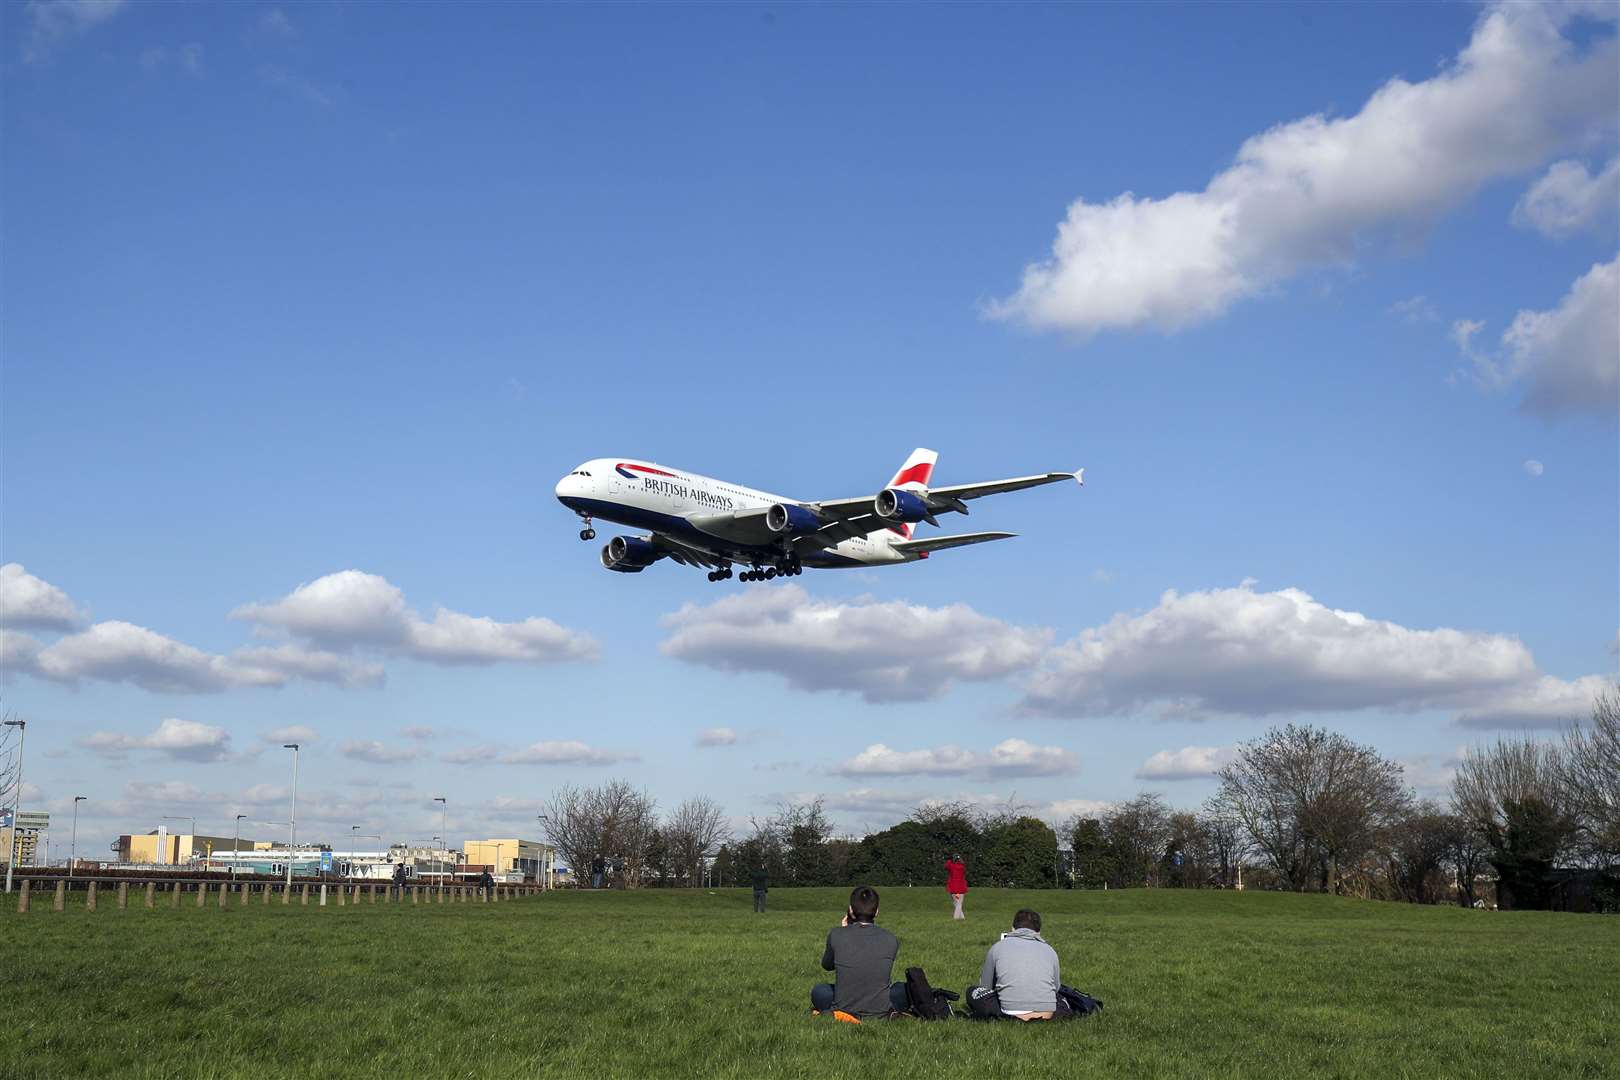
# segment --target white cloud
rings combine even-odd
[[[699,732],[697,739],[697,745],[701,747],[713,747],[735,745],[738,741],[738,733],[731,727],[714,727],[704,729]]]
[[[1459,711],[1457,722],[1464,727],[1495,729],[1541,728],[1563,728],[1573,721],[1584,721],[1590,716],[1593,702],[1606,688],[1612,690],[1615,682],[1612,677],[1590,675],[1567,681],[1545,674]]]
[[[1456,768],[1463,754],[1461,748],[1452,754],[1422,753],[1400,758],[1405,781],[1415,789],[1420,797],[1443,798],[1449,795]]]
[[[259,75],[264,84],[319,109],[329,109],[335,104],[333,92],[310,78],[296,71],[274,64],[261,65]]]
[[[1170,331],[1218,316],[1239,300],[1258,295],[1310,267],[1347,263],[1370,244],[1394,234],[1416,234],[1489,180],[1534,169],[1566,147],[1604,136],[1614,127],[1619,83],[1614,35],[1604,32],[1582,48],[1562,32],[1579,12],[1612,21],[1612,8],[1503,3],[1483,12],[1467,45],[1442,72],[1415,84],[1396,77],[1379,89],[1354,116],[1334,119],[1318,114],[1275,127],[1245,141],[1233,165],[1214,177],[1203,191],[1139,198],[1128,192],[1102,204],[1076,200],[1060,224],[1050,260],[1028,266],[1016,294],[991,306],[991,314],[1041,328],[1079,332],[1148,326]]]
[[[1523,469],[1526,474],[1532,477],[1539,477],[1543,475],[1544,471],[1544,466],[1542,462],[1536,459],[1526,459],[1523,464]]]
[[[1555,163],[1536,181],[1515,206],[1512,219],[1516,225],[1533,228],[1550,237],[1568,236],[1612,212],[1620,201],[1620,157],[1612,160],[1594,177],[1580,161],[1568,160]]]
[[[400,734],[408,738],[421,741],[429,740],[439,737],[441,732],[431,726],[423,725],[410,725],[400,729]]]
[[[294,743],[302,746],[319,741],[320,736],[315,729],[305,725],[290,725],[262,732],[259,738],[267,744],[278,746]]]
[[[417,752],[414,748],[390,746],[376,740],[346,741],[340,748],[340,752],[345,758],[376,764],[394,764],[412,760],[417,757]]]
[[[18,563],[8,563],[0,567],[0,626],[63,631],[75,629],[87,620],[85,615],[62,590],[29,573]]]
[[[295,27],[285,12],[279,8],[268,8],[261,13],[256,25],[260,32],[271,36],[282,37],[290,37],[296,34]]]
[[[1075,817],[1099,817],[1111,809],[1113,804],[1106,801],[1087,799],[1069,799],[1055,801],[1047,804],[1040,815],[1047,820],[1061,823]]]
[[[121,621],[106,621],[42,647],[32,639],[8,633],[2,645],[9,670],[72,685],[84,680],[127,682],[158,693],[214,692],[241,687],[279,687],[295,676],[347,685],[370,685],[381,681],[381,670],[339,657],[297,648],[253,648],[222,656],[206,653],[148,629]]]
[[[1426,296],[1420,294],[1391,304],[1387,312],[1409,323],[1430,322],[1438,320],[1439,314],[1435,306]]]
[[[705,606],[688,604],[663,620],[672,631],[660,648],[667,656],[725,671],[775,673],[799,689],[854,691],[870,702],[922,701],[942,696],[956,680],[989,680],[1032,667],[1050,638],[1047,631],[1022,629],[977,613],[961,603],[939,608],[867,599],[846,603],[816,600],[798,586],[740,593]]]
[[[1057,746],[1038,746],[1018,738],[1008,738],[986,753],[968,751],[954,745],[911,751],[895,750],[881,743],[870,745],[854,757],[841,763],[832,770],[835,774],[848,776],[879,775],[889,776],[908,775],[1002,777],[1058,775],[1075,771],[1079,759],[1072,752]]]
[[[1516,638],[1450,629],[1416,630],[1354,612],[1330,609],[1296,588],[1264,593],[1244,587],[1187,593],[1165,592],[1156,608],[1139,615],[1121,614],[1052,650],[1031,683],[1025,707],[1051,715],[1100,716],[1149,712],[1161,715],[1268,714],[1388,708],[1412,709],[1519,686],[1536,674],[1532,655]]]
[[[484,664],[507,662],[535,664],[594,659],[598,648],[591,638],[538,616],[507,623],[439,608],[430,622],[406,604],[401,590],[381,576],[347,569],[299,586],[278,602],[245,604],[232,612],[232,617],[283,630],[336,649],[363,647],[440,664]]]
[[[624,761],[637,760],[637,755],[632,752],[606,750],[592,747],[581,741],[542,741],[501,756],[500,762],[507,764],[546,764],[606,765]]]
[[[1147,759],[1135,774],[1138,779],[1171,781],[1209,778],[1232,760],[1235,750],[1231,747],[1188,746],[1177,750],[1161,750]]]
[[[1509,357],[1508,378],[1527,381],[1522,407],[1528,412],[1545,417],[1571,412],[1588,412],[1612,417],[1620,404],[1620,257],[1605,264],[1596,264],[1576,281],[1557,307],[1548,311],[1520,310],[1502,340]]]
[[[24,53],[24,62],[35,63],[45,60],[54,47],[109,20],[126,7],[127,0],[29,0],[25,7],[31,22],[29,40]]]
[[[565,741],[541,741],[522,748],[510,749],[489,745],[472,746],[451,751],[443,755],[443,761],[455,764],[492,763],[515,765],[533,764],[544,765],[572,765],[597,766],[639,760],[638,755],[630,751],[615,751],[593,747],[581,741],[569,740]]]
[[[230,756],[230,736],[224,728],[176,718],[165,718],[155,731],[145,736],[134,736],[112,732],[99,732],[75,740],[76,745],[102,757],[122,760],[133,750],[151,750],[175,760],[207,762],[224,760]]]

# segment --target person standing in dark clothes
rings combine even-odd
[[[763,913],[766,909],[766,901],[768,889],[768,873],[762,866],[751,871],[751,877],[753,892],[753,909],[755,913]]]
[[[592,889],[598,889],[602,888],[604,875],[606,864],[602,856],[598,855],[593,860],[591,866],[591,873]]]
[[[879,902],[877,890],[861,885],[852,891],[848,908],[840,925],[829,932],[821,963],[824,970],[836,972],[834,984],[816,984],[811,991],[812,1008],[817,1012],[839,1011],[863,1018],[905,1011],[908,1006],[905,982],[891,982],[892,969],[898,953],[899,941],[891,932],[875,925]]]

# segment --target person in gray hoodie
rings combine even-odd
[[[989,949],[982,968],[979,986],[969,988],[967,998],[970,1004],[989,991],[999,998],[1000,1015],[1023,1020],[1051,1020],[1059,1010],[1060,963],[1057,953],[1040,935],[1041,916],[1033,910],[1021,909],[1014,916],[1011,932],[1005,934]]]

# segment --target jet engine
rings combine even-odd
[[[603,547],[600,558],[602,565],[609,570],[626,573],[636,573],[655,562],[661,556],[656,547],[646,539],[621,535],[615,537]]]
[[[922,521],[933,521],[933,514],[922,497],[911,491],[899,488],[889,488],[879,492],[874,501],[874,508],[877,515],[888,521],[911,523]]]
[[[791,535],[802,535],[816,532],[821,526],[821,521],[813,512],[799,505],[779,503],[773,505],[768,509],[765,517],[766,525],[773,533]]]

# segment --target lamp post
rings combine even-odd
[[[448,850],[447,827],[447,797],[436,797],[432,800],[441,804],[441,842],[447,852]],[[443,889],[445,874],[441,873],[439,884],[441,890]]]
[[[88,799],[84,796],[75,796],[73,803],[73,820],[70,841],[69,879],[73,878],[76,860],[76,825],[79,803]]]
[[[19,728],[19,738],[17,764],[16,789],[13,801],[10,828],[10,842],[6,856],[5,890],[8,894],[12,891],[13,871],[17,846],[17,818],[20,807],[22,784],[23,751],[26,732],[26,720],[4,720],[0,726]]]
[[[299,747],[298,743],[283,744],[283,749],[291,749],[293,753],[293,776],[289,820],[289,843],[286,880],[286,888],[290,891],[292,883],[293,867],[296,845],[296,800]]]
[[[548,848],[547,839],[549,832],[549,816],[542,813],[536,816],[542,830],[541,848],[537,868],[537,879],[541,885],[543,891],[549,887],[549,876],[546,865]]]
[[[357,831],[360,826],[355,825],[351,827],[351,855],[348,868],[348,878],[352,880],[354,877],[356,850]]]
[[[243,814],[237,814],[235,817],[235,834],[233,838],[233,858],[231,868],[231,879],[234,885],[239,859],[239,848],[240,826],[241,821],[247,816]]]
[[[439,867],[439,874],[442,883],[442,864],[439,860],[438,855],[443,849],[443,839],[439,836],[435,836],[431,838],[430,844],[434,844],[439,845],[430,849],[435,865]]]

